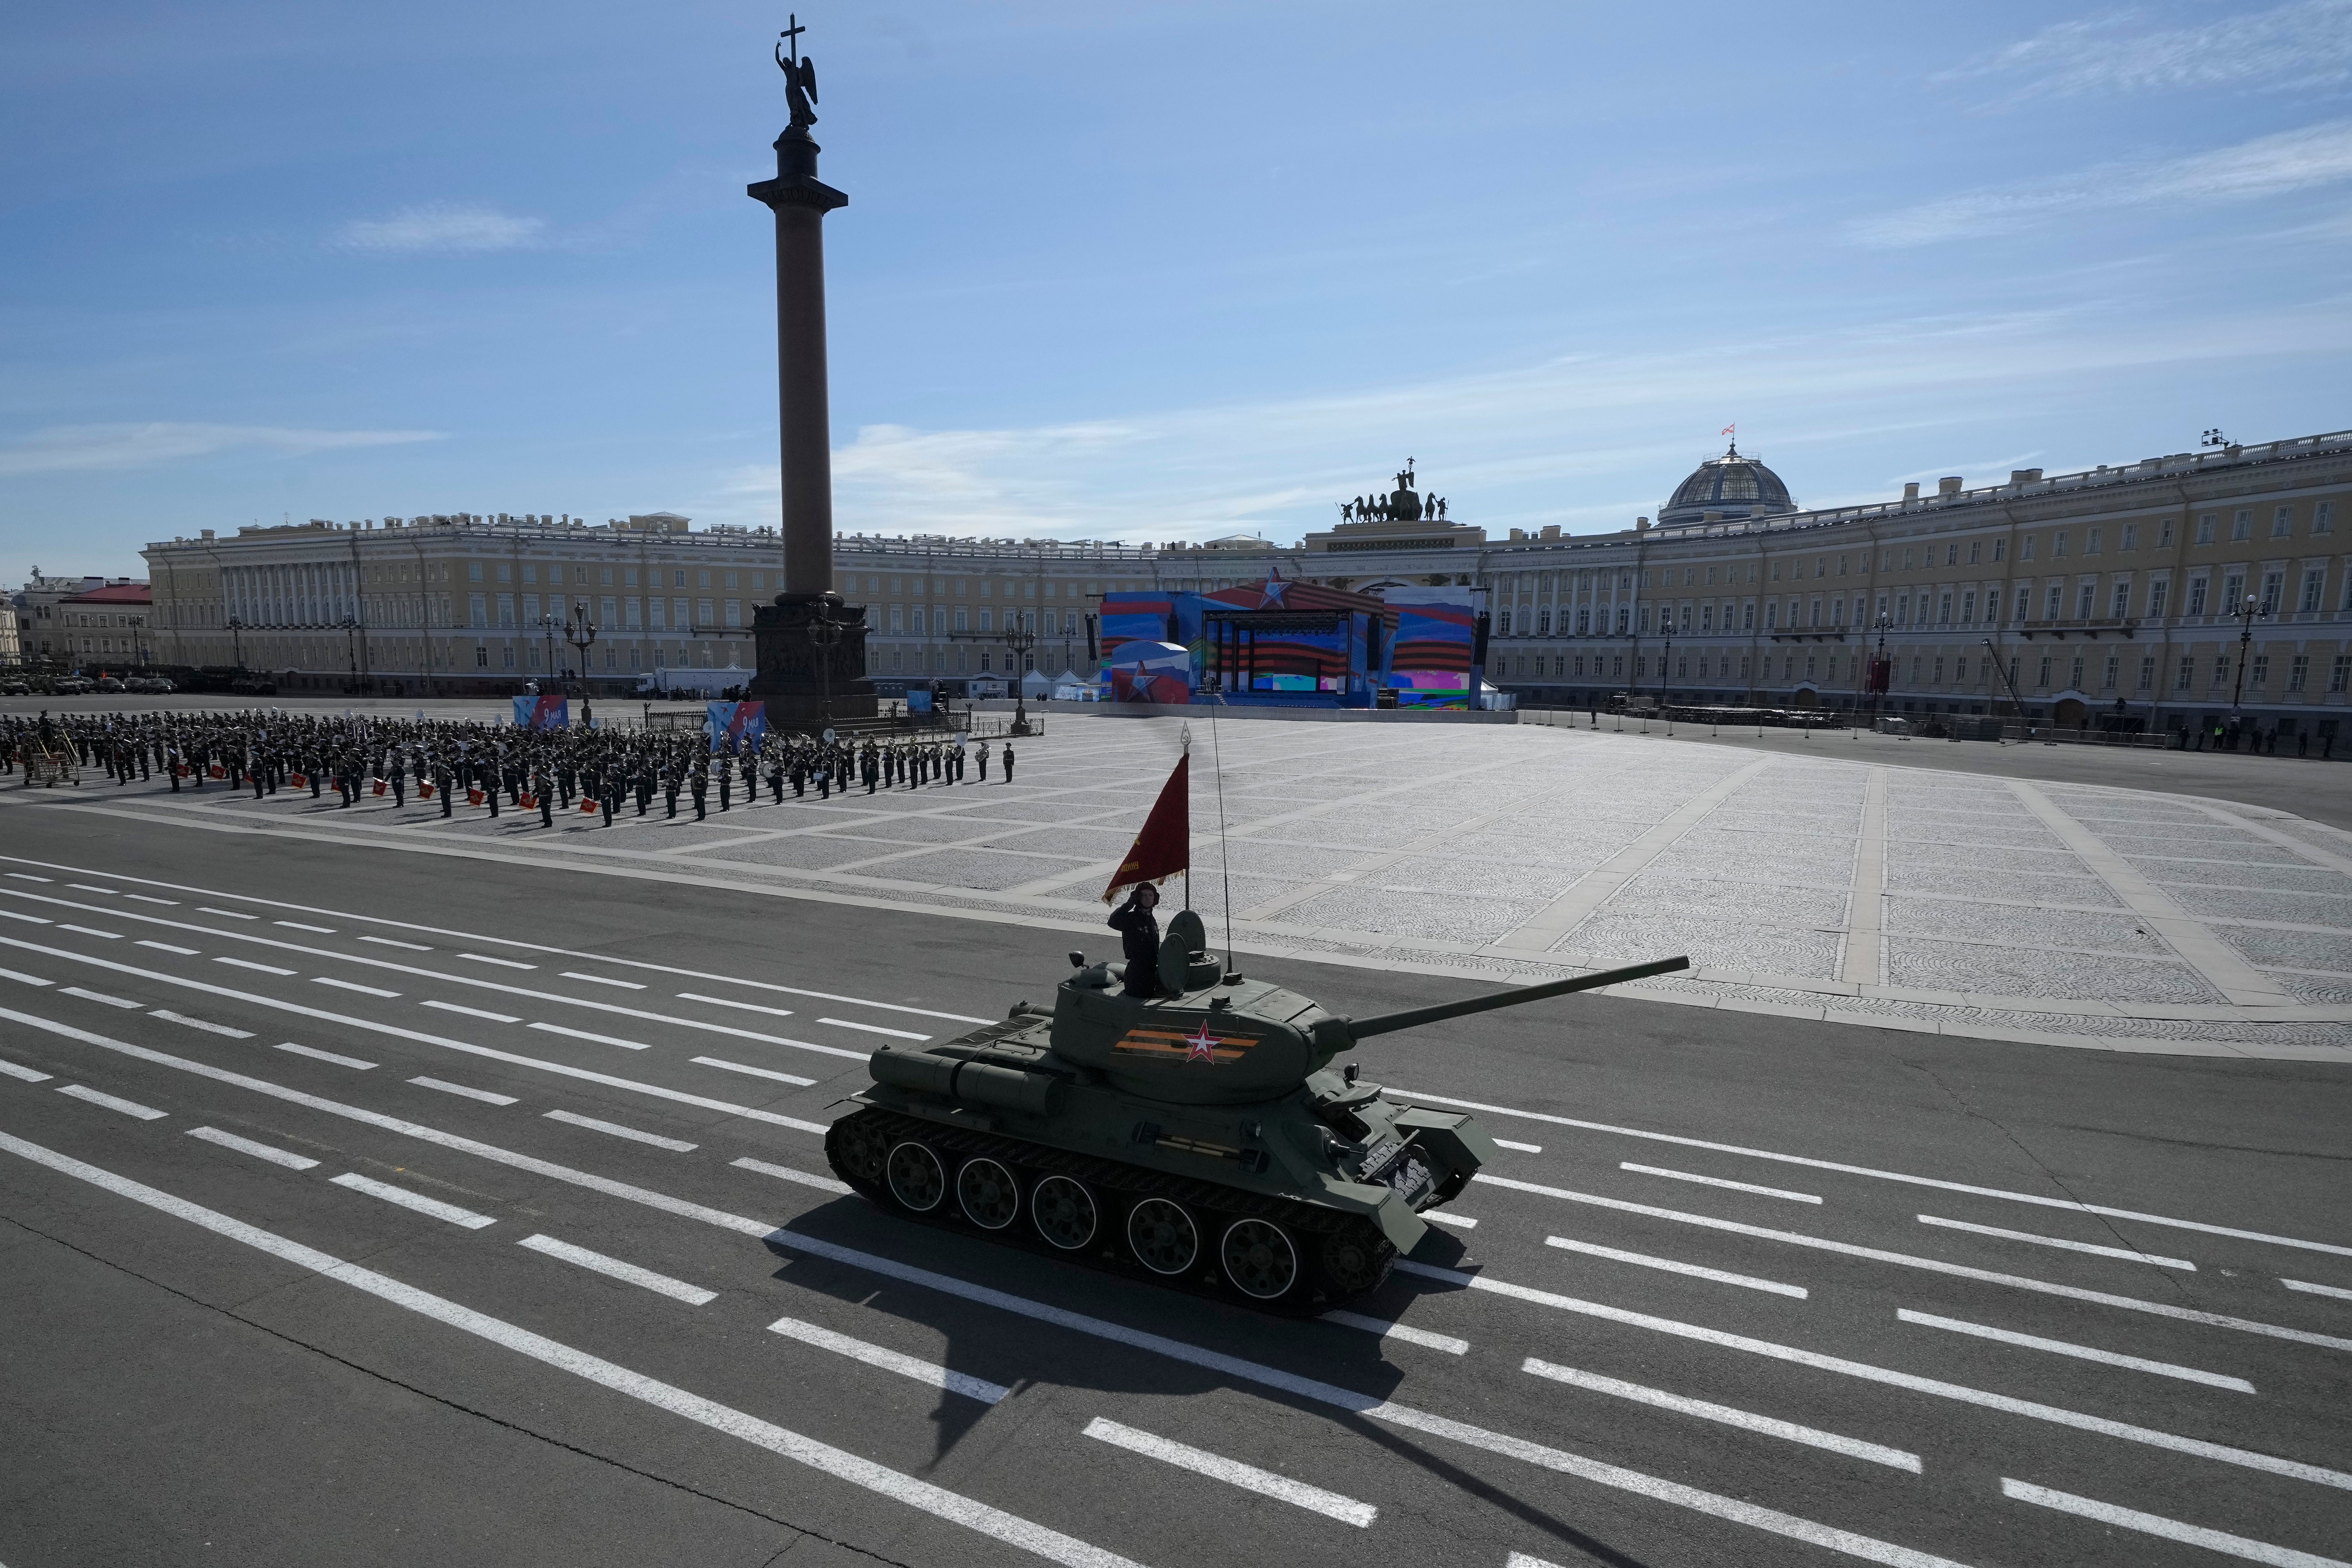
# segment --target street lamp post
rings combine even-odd
[[[1032,732],[1025,713],[1025,691],[1023,686],[1023,679],[1026,673],[1026,656],[1034,645],[1037,637],[1023,624],[1016,624],[1015,627],[1004,633],[1004,640],[1014,657],[1015,673],[1016,713],[1011,732],[1017,736],[1027,736]]]
[[[559,622],[551,613],[541,615],[539,624],[542,626],[548,677],[551,682],[556,686],[557,694],[561,694],[561,683],[553,664],[552,645]]]
[[[345,630],[347,637],[347,660],[349,679],[355,689],[358,682],[356,658],[356,633],[358,623],[353,616],[347,614],[339,622],[341,628]]]
[[[241,674],[244,669],[241,648],[241,633],[247,624],[241,617],[231,616],[226,622],[226,628],[231,631],[233,639],[233,658],[236,668]]]
[[[1880,716],[1885,694],[1885,682],[1892,670],[1886,662],[1885,651],[1886,635],[1892,620],[1886,612],[1881,610],[1876,620],[1876,647],[1870,677],[1872,690],[1872,714],[1874,721]]]
[[[587,685],[590,651],[599,634],[598,628],[590,617],[585,602],[575,604],[564,627],[564,639],[579,651],[582,693],[584,700],[588,694]]]
[[[2233,616],[2241,621],[2242,628],[2239,643],[2240,650],[2235,675],[2231,709],[2231,721],[2233,729],[2241,722],[2241,710],[2246,668],[2250,647],[2252,624],[2260,613],[2257,597],[2250,593],[2245,596],[2240,608],[2233,612]]]
[[[829,593],[821,596],[808,623],[808,634],[813,643],[820,675],[823,731],[829,735],[831,731],[830,675],[834,649],[843,638],[846,629],[843,622],[835,618],[831,613],[837,595]]]
[[[1670,692],[1669,680],[1673,639],[1675,628],[1673,614],[1670,608],[1662,616],[1660,628],[1664,641],[1661,662],[1660,692],[1660,706],[1662,713],[1670,706]]]

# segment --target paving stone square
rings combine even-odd
[[[1828,737],[1799,754],[1692,744],[1635,729],[1228,721],[1217,726],[1223,791],[1205,722],[1192,724],[1193,904],[1223,930],[1229,889],[1236,949],[1521,981],[1683,952],[1696,967],[1644,994],[1993,1036],[2245,1054],[2352,1051],[2352,835],[2274,809],[2081,783],[2043,784],[1858,760]],[[1180,721],[1055,713],[1045,734],[1022,742],[1016,779],[746,805],[707,822],[560,816],[551,833],[530,812],[438,814],[438,803],[338,805],[289,793],[260,802],[226,791],[140,796],[148,808],[323,834],[383,833],[552,857],[610,858],[636,870],[929,910],[990,911],[1069,929],[1075,946],[1109,947],[1099,896],[1176,760]]]

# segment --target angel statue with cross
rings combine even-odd
[[[775,47],[776,63],[786,78],[791,126],[799,130],[814,124],[818,119],[812,107],[818,98],[813,58],[797,51],[797,37],[806,29],[797,23],[796,14],[792,16],[788,28],[782,33]]]

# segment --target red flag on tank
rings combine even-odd
[[[1105,903],[1114,903],[1124,890],[1142,882],[1159,883],[1189,868],[1189,756],[1181,757],[1102,899]]]

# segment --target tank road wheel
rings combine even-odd
[[[1012,1172],[995,1160],[978,1156],[966,1162],[957,1176],[956,1191],[959,1203],[966,1216],[984,1230],[998,1231],[1009,1226],[1018,1216],[1020,1209],[1020,1190]]]
[[[1060,1250],[1076,1252],[1093,1242],[1099,1226],[1099,1211],[1095,1197],[1084,1184],[1059,1173],[1046,1176],[1033,1188],[1030,1215],[1041,1237]]]
[[[1148,1197],[1136,1204],[1129,1211],[1127,1226],[1128,1240],[1138,1259],[1155,1273],[1165,1276],[1181,1276],[1190,1270],[1199,1259],[1200,1236],[1191,1215],[1181,1205],[1162,1197]]]
[[[1261,1218],[1238,1219],[1225,1230],[1220,1251],[1224,1272],[1229,1280],[1244,1293],[1260,1301],[1273,1301],[1288,1293],[1298,1280],[1298,1258],[1290,1238],[1282,1227]]]
[[[828,1153],[836,1172],[848,1180],[877,1187],[883,1183],[889,1147],[887,1136],[868,1115],[852,1115],[834,1123],[827,1137]]]
[[[924,1143],[906,1140],[890,1148],[887,1162],[887,1178],[891,1194],[907,1208],[917,1213],[928,1213],[939,1207],[947,1194],[947,1179],[938,1155]]]
[[[1346,1227],[1325,1237],[1320,1247],[1320,1259],[1326,1275],[1333,1287],[1344,1295],[1352,1297],[1369,1294],[1385,1280],[1397,1252],[1394,1246],[1368,1224]]]

